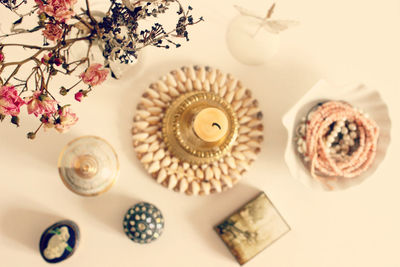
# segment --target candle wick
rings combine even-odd
[[[214,122],[212,125],[213,126],[217,126],[221,131],[221,126],[217,123]]]

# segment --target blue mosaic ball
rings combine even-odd
[[[162,214],[160,210],[155,206],[149,203],[142,202],[135,205],[128,210],[124,217],[123,224],[124,231],[129,238],[133,241],[142,244],[149,243],[159,238],[163,231],[164,227],[164,219]]]

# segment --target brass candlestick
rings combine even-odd
[[[238,121],[235,113],[227,102],[217,95],[210,92],[189,92],[178,97],[169,107],[163,120],[163,139],[171,153],[183,161],[199,165],[212,162],[220,159],[227,153],[234,142],[238,133]],[[227,121],[227,127],[224,127],[225,132],[222,137],[212,142],[207,141],[198,136],[194,128],[194,122],[198,113],[207,108],[215,108],[219,110],[224,114]],[[217,121],[210,125],[222,130],[220,127],[221,122]]]

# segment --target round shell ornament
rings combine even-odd
[[[119,174],[119,162],[116,152],[110,144],[102,138],[94,136],[84,136],[71,141],[71,142],[66,145],[59,156],[58,167],[60,176],[66,187],[75,193],[84,196],[95,196],[105,192],[111,188],[115,182]]]
[[[133,139],[133,145],[139,159],[145,168],[158,183],[172,190],[190,195],[205,195],[222,191],[230,188],[237,183],[243,174],[257,157],[263,137],[262,113],[258,106],[258,101],[252,97],[251,91],[243,85],[238,79],[215,68],[199,66],[191,66],[177,69],[170,72],[148,87],[142,97],[137,107],[132,129]]]
[[[123,227],[126,234],[132,241],[143,244],[151,242],[159,238],[163,231],[164,227],[164,219],[162,214],[160,210],[152,204],[144,202],[142,202],[135,205],[129,209],[125,215],[123,222]]]
[[[44,260],[49,263],[57,263],[65,260],[70,257],[74,253],[78,246],[79,242],[80,234],[79,227],[73,221],[67,220],[63,220],[52,225],[45,230],[42,235],[40,239],[39,246],[40,252]]]

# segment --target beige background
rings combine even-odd
[[[133,69],[120,81],[109,81],[97,89],[94,94],[73,106],[80,116],[79,124],[67,134],[61,135],[54,132],[41,133],[35,141],[28,141],[24,133],[36,127],[36,121],[23,118],[20,130],[3,121],[0,132],[0,266],[46,266],[38,251],[38,243],[41,232],[49,225],[62,218],[72,219],[79,224],[83,235],[77,254],[58,266],[194,266],[238,266],[212,227],[261,190],[265,191],[292,228],[292,231],[248,263],[247,267],[266,266],[342,267],[367,266],[400,266],[398,254],[400,235],[399,195],[400,122],[399,87],[400,51],[400,0],[371,1],[359,0],[328,0],[279,1],[275,17],[297,19],[301,25],[281,35],[280,53],[264,66],[251,67],[240,64],[230,55],[225,42],[225,34],[228,23],[237,14],[232,5],[236,3],[254,10],[266,10],[269,5],[266,1],[226,1],[199,0],[191,2],[195,13],[204,15],[206,22],[192,29],[191,42],[181,48],[167,51],[152,49],[146,51],[140,70]],[[251,170],[235,188],[222,194],[205,197],[190,197],[171,192],[155,183],[145,172],[139,163],[131,146],[130,127],[136,103],[145,86],[170,69],[191,63],[215,66],[235,75],[253,90],[265,115],[266,140],[259,158]],[[359,81],[379,90],[390,109],[393,125],[393,140],[386,159],[374,176],[360,186],[338,193],[314,192],[290,177],[282,158],[287,135],[280,122],[282,115],[316,82],[322,78],[339,85]],[[75,195],[65,188],[58,176],[56,164],[59,151],[70,139],[87,134],[99,135],[112,143],[120,155],[121,169],[120,179],[109,192],[99,197],[85,198]],[[158,241],[148,245],[137,245],[124,236],[122,229],[122,216],[131,205],[142,200],[152,202],[163,211],[166,221],[165,232]],[[0,12],[1,19],[15,18],[2,8]]]

